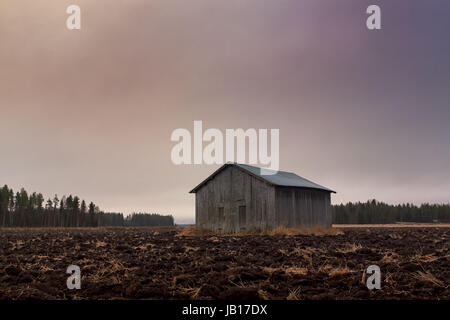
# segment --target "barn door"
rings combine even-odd
[[[246,206],[239,206],[239,225],[240,229],[245,229],[246,227]]]

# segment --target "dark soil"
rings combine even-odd
[[[33,229],[0,231],[0,299],[232,299],[236,300],[259,299],[450,299],[450,228],[383,228],[345,229],[343,235],[312,236],[195,236],[185,237],[175,236],[180,230],[173,228],[107,228],[103,229]],[[369,290],[366,286],[366,268],[374,264],[380,266],[382,277],[381,290]],[[66,285],[68,266],[74,264],[81,268],[81,290],[69,290]]]

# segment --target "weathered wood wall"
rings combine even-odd
[[[197,227],[218,232],[238,232],[244,229],[253,229],[264,230],[270,227],[275,221],[275,189],[269,184],[246,173],[239,169],[230,166],[219,173],[198,190],[196,194],[196,221]],[[245,205],[245,219],[243,219],[242,210]],[[220,217],[221,211],[223,209],[223,218]],[[239,219],[239,213],[241,210],[241,219]]]
[[[239,232],[246,229],[269,230],[279,226],[294,227],[331,226],[331,212],[330,193],[325,191],[288,187],[273,186],[237,168],[230,166],[220,172],[196,192],[196,224],[198,228],[226,233]]]
[[[332,222],[330,193],[326,191],[288,187],[276,187],[276,226],[296,227],[331,226]]]

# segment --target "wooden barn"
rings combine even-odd
[[[196,194],[196,224],[197,228],[226,233],[239,232],[243,230],[270,230],[281,226],[293,227],[331,226],[332,221],[330,196],[334,191],[289,172],[279,171],[272,175],[261,175],[261,168],[237,163],[227,163],[213,173],[190,192]]]

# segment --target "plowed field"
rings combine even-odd
[[[343,229],[343,234],[319,236],[309,235],[287,236],[252,235],[240,236],[177,236],[178,228],[105,228],[101,229],[34,229],[0,230],[0,299],[233,299],[237,300],[254,299],[450,299],[450,228],[353,228]],[[366,267],[376,264],[381,269],[381,290],[369,290],[366,285]],[[78,265],[81,270],[81,290],[69,290],[65,282],[69,276],[66,272],[68,265]]]

